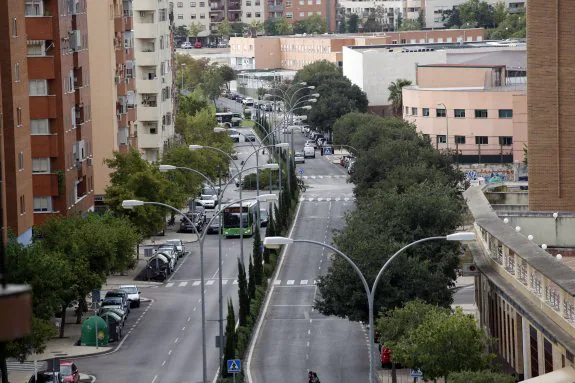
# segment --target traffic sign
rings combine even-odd
[[[333,154],[332,149],[334,148],[330,147],[324,147],[323,150],[323,154],[326,155],[331,155]]]
[[[299,174],[302,175],[304,174],[304,169],[303,168],[299,168],[298,171]]]
[[[411,369],[410,372],[410,376],[416,378],[423,377],[423,374],[421,370],[417,369]]]
[[[227,369],[228,373],[240,373],[241,371],[241,360],[239,359],[230,359],[232,360],[227,360]]]

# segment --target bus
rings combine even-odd
[[[219,124],[221,124],[225,125],[229,128],[233,127],[232,126],[232,123],[233,113],[229,112],[224,112],[220,113],[216,113],[216,119]]]
[[[240,214],[243,220],[242,227],[244,236],[252,236],[257,228],[258,201],[252,201],[242,202],[242,208],[240,211],[240,203],[234,204],[225,208],[223,214],[223,232],[225,237],[236,237],[240,236]]]

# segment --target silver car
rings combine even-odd
[[[305,163],[305,157],[303,152],[296,152],[294,155],[294,161],[296,164],[299,163]]]

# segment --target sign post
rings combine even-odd
[[[418,378],[422,378],[423,376],[423,374],[421,370],[419,369],[411,369],[410,372],[410,376],[413,377],[413,382],[416,383],[418,382]]]
[[[235,383],[235,376],[236,374],[241,372],[241,360],[239,359],[230,359],[232,360],[227,360],[227,369],[228,373],[232,373],[233,375],[233,379],[234,383]]]

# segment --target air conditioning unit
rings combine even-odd
[[[464,276],[475,276],[479,275],[479,271],[477,267],[474,263],[471,263],[467,264],[463,264],[461,270],[461,275]]]
[[[93,158],[87,158],[87,165],[89,166],[93,166]]]

